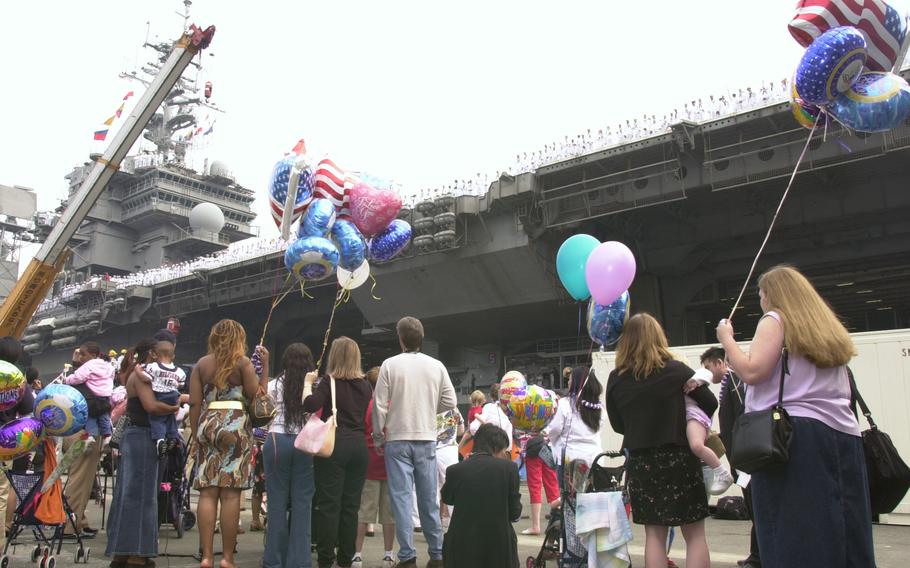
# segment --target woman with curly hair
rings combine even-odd
[[[202,555],[200,568],[214,568],[213,547],[216,511],[220,508],[223,555],[220,568],[235,568],[234,555],[242,492],[251,486],[252,431],[247,412],[247,406],[261,386],[265,388],[268,381],[268,352],[261,349],[262,373],[257,377],[252,363],[246,355],[246,334],[243,327],[236,321],[224,319],[213,326],[208,339],[208,354],[197,362],[190,379],[190,417],[193,441],[197,444],[198,473],[194,486],[200,493],[197,509]]]

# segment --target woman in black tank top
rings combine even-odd
[[[110,565],[115,568],[153,565],[151,558],[157,557],[158,526],[157,507],[158,458],[156,448],[149,431],[149,413],[160,415],[176,412],[179,408],[156,400],[151,387],[150,378],[145,374],[140,365],[135,364],[127,375],[127,413],[131,422],[124,433],[120,445],[121,456],[117,471],[117,479],[108,520],[108,542],[105,554],[114,558]],[[153,362],[156,342],[152,340],[142,340],[136,347],[136,363]]]

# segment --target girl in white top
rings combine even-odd
[[[603,451],[599,432],[605,421],[606,417],[601,399],[603,389],[593,370],[586,367],[574,367],[569,382],[569,395],[558,400],[556,415],[544,432],[549,439],[557,465],[563,465],[563,451],[565,451],[565,461],[583,460],[590,466],[594,458]]]
[[[508,417],[504,412],[499,401],[499,383],[494,383],[491,387],[489,392],[491,401],[483,406],[481,413],[476,416],[469,426],[469,432],[473,436],[481,425],[487,423],[493,424],[505,431],[510,442],[509,449],[511,452],[513,436],[513,427]]]
[[[307,373],[315,369],[312,353],[303,343],[293,343],[286,348],[282,357],[283,374],[269,383],[268,392],[275,398],[278,412],[270,426],[263,450],[264,465],[266,478],[266,492],[269,497],[269,507],[266,544],[262,564],[263,568],[295,568],[312,566],[310,550],[311,536],[311,514],[315,483],[312,457],[295,449],[294,440],[304,424],[303,398],[304,380]],[[263,367],[268,368],[268,352],[259,346]]]

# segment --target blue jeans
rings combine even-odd
[[[178,437],[176,418],[176,414],[158,415],[149,414],[150,432],[152,440],[175,439]],[[180,395],[178,391],[163,392],[165,393],[154,392],[155,399],[169,405],[177,405]]]
[[[266,545],[262,564],[263,568],[310,568],[312,564],[310,551],[311,541],[311,510],[315,486],[312,457],[295,449],[293,445],[296,436],[292,434],[269,433],[264,444],[262,456],[265,473],[266,492],[268,496],[268,517]],[[289,539],[289,534],[293,535],[293,539]]]
[[[90,435],[96,438],[112,435],[112,425],[110,412],[109,412],[96,417],[88,417],[85,426],[85,431]]]
[[[412,505],[412,492],[416,489],[418,511],[422,529],[428,544],[429,559],[442,559],[443,551],[443,534],[439,514],[436,460],[436,440],[432,441],[393,441],[385,443],[385,459],[392,510],[396,521],[396,534],[400,548],[398,555],[399,561],[405,561],[416,557],[417,553],[413,546]]]

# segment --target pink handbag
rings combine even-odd
[[[294,445],[297,450],[310,455],[327,458],[331,456],[334,449],[336,425],[336,395],[334,378],[329,377],[330,382],[332,409],[332,415],[324,421],[314,413],[309,418],[304,426],[295,439]]]

